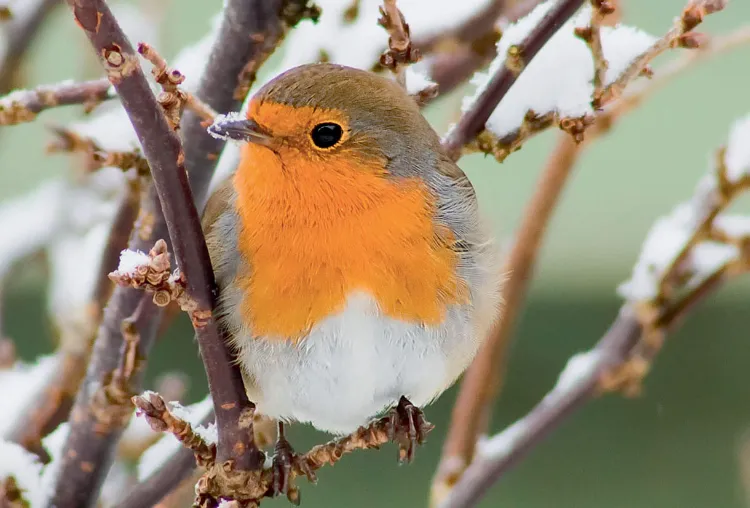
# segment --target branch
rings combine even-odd
[[[107,307],[96,341],[87,373],[87,382],[82,385],[77,397],[74,410],[76,418],[65,446],[66,453],[56,489],[55,499],[66,501],[59,507],[90,506],[96,499],[99,488],[109,468],[117,441],[126,422],[97,427],[97,432],[93,431],[96,422],[90,403],[93,391],[116,366],[119,346],[123,342],[119,324],[136,309],[143,293],[137,289],[117,287]],[[283,6],[279,0],[227,0],[221,27],[195,95],[218,112],[237,109],[243,97],[235,98],[235,89],[247,76],[241,76],[242,69],[251,62],[256,69],[270,52],[269,46],[276,43],[281,36],[279,13]],[[186,148],[184,158],[194,197],[199,204],[204,201],[223,143],[206,134],[199,117],[188,111],[183,117],[181,130]],[[130,238],[129,249],[148,251],[156,239],[169,237],[157,193],[152,185],[143,199],[137,229]],[[156,306],[149,303],[151,318],[140,327],[140,354],[144,364],[158,331],[162,313]],[[142,373],[138,371],[132,384],[133,391],[140,391]],[[72,0],[68,2],[75,11],[81,10]],[[83,12],[91,12],[89,3],[85,3]],[[80,473],[82,464],[86,464],[86,472]],[[283,2],[285,6],[299,2]],[[116,55],[98,53],[103,57]],[[84,21],[92,23],[96,17]]]
[[[0,57],[0,93],[7,93],[11,91],[18,78],[19,67],[28,49],[37,35],[44,20],[58,4],[59,0],[25,0],[21,2],[16,2],[11,12],[11,19],[8,23],[7,30],[7,41]]]
[[[440,507],[464,508],[476,505],[494,483],[520,461],[570,414],[598,395],[603,389],[601,382],[608,372],[627,364],[632,350],[641,338],[642,328],[635,311],[630,305],[625,305],[608,331],[591,351],[573,357],[561,374],[557,384],[529,413],[502,432],[481,443],[478,455]],[[725,280],[716,280],[700,294],[698,300],[703,300],[720,286]],[[687,308],[674,315],[665,326],[671,326],[687,312]]]
[[[157,506],[159,502],[182,484],[196,469],[196,459],[194,454],[189,448],[180,448],[155,471],[144,480],[133,487],[124,499],[117,504],[114,508],[139,508],[149,506]],[[212,413],[202,424],[208,424],[214,421]]]
[[[384,0],[383,5],[379,7],[380,17],[377,23],[389,33],[388,48],[380,57],[380,64],[384,67],[389,69],[395,74],[399,83],[405,88],[406,82],[404,71],[406,66],[418,62],[421,58],[421,52],[412,45],[409,26],[406,22],[402,13],[398,8],[395,0]]]
[[[691,0],[676,21],[673,27],[650,47],[631,62],[629,66],[611,83],[604,88],[599,95],[592,98],[592,105],[598,112],[579,118],[561,118],[558,112],[553,110],[543,114],[538,114],[529,110],[521,126],[517,130],[499,138],[486,130],[478,135],[471,148],[487,154],[492,154],[499,162],[503,162],[507,156],[516,151],[531,137],[557,124],[560,129],[570,134],[580,141],[586,136],[592,136],[594,120],[606,113],[608,108],[613,107],[622,96],[627,97],[626,87],[637,77],[641,75],[651,76],[653,72],[649,67],[650,62],[668,49],[676,47],[690,48],[697,56],[704,51],[711,51],[710,39],[703,34],[698,34],[688,30],[696,27],[706,15],[716,12],[725,6],[725,0]],[[587,30],[575,30],[579,36],[587,36]],[[603,118],[601,126],[606,122]]]
[[[469,110],[459,120],[457,124],[448,134],[443,144],[446,153],[456,160],[460,157],[462,147],[475,138],[484,128],[486,122],[496,107],[509,90],[523,70],[545,44],[557,31],[578,9],[582,4],[584,0],[560,0],[547,14],[520,45],[511,48],[514,52],[513,56],[506,61],[506,65],[502,68],[490,79],[482,93]]]
[[[619,288],[620,293],[630,299],[609,331],[591,351],[571,358],[553,390],[525,417],[480,446],[479,456],[467,469],[445,501],[445,506],[472,506],[491,484],[521,458],[570,412],[602,391],[623,390],[627,396],[639,393],[641,384],[662,344],[665,336],[692,309],[725,282],[750,270],[750,230],[747,217],[727,216],[722,214],[739,195],[750,190],[749,157],[725,159],[725,151],[738,150],[749,132],[750,120],[744,119],[734,124],[729,148],[719,150],[714,173],[703,179],[689,202],[679,206],[669,215],[658,220],[648,234],[630,280]]]
[[[46,459],[47,455],[40,442],[61,423],[68,419],[74,398],[84,377],[94,337],[88,341],[89,347],[82,351],[59,351],[60,359],[59,366],[41,389],[36,401],[28,405],[24,412],[16,419],[16,423],[9,435],[9,439]],[[97,283],[91,304],[91,317],[93,324],[101,321],[103,310],[113,287],[107,275],[117,266],[120,251],[126,247],[129,236],[138,213],[139,195],[138,184],[131,183],[118,209],[99,263]]]
[[[30,90],[18,90],[0,98],[0,125],[14,125],[35,120],[38,114],[43,111],[54,107],[83,104],[87,113],[93,110],[101,102],[115,97],[110,91],[111,85],[107,79],[96,80],[78,83],[62,83],[54,85],[43,86]]]
[[[151,169],[154,185],[159,197],[178,267],[185,278],[187,295],[191,302],[190,315],[196,334],[207,375],[214,404],[219,435],[217,462],[231,461],[228,472],[260,469],[265,458],[252,441],[252,406],[247,397],[239,368],[221,334],[214,314],[217,290],[208,252],[184,167],[185,158],[180,141],[163,114],[138,63],[138,57],[103,0],[68,0],[77,22],[86,33],[118,93],[133,125]],[[54,501],[57,506],[68,506],[66,495],[60,496],[59,486],[70,483],[63,479],[58,482],[58,491]]]

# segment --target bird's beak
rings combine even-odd
[[[221,139],[248,142],[269,146],[272,137],[262,129],[255,121],[236,115],[222,115],[208,128],[208,132],[213,136]]]

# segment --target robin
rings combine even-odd
[[[366,71],[330,64],[310,64],[291,69],[266,84],[251,99],[246,116],[229,116],[209,127],[211,134],[243,143],[238,169],[219,186],[207,204],[203,223],[221,295],[219,309],[222,322],[232,336],[250,400],[256,403],[258,412],[284,422],[305,422],[333,434],[348,434],[387,409],[410,439],[405,453],[410,460],[416,443],[422,440],[425,427],[420,408],[437,398],[467,367],[498,314],[500,275],[497,251],[481,221],[474,189],[464,173],[442,150],[439,137],[424,118],[414,100],[396,82]],[[286,447],[282,422],[278,439]]]

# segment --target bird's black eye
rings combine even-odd
[[[343,135],[343,131],[340,125],[333,123],[322,123],[315,126],[312,131],[311,136],[313,143],[320,148],[328,148],[332,147],[338,143]]]

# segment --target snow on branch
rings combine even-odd
[[[555,123],[580,141],[599,109],[619,97],[628,84],[644,72],[649,74],[648,63],[670,48],[698,48],[706,38],[692,31],[706,16],[722,9],[726,3],[718,0],[691,0],[666,35],[657,38],[639,29],[624,25],[610,27],[598,25],[598,15],[588,5],[554,34],[530,62],[527,56],[529,45],[526,39],[560,4],[549,0],[534,9],[529,15],[508,27],[498,45],[498,56],[491,64],[488,73],[479,73],[471,80],[476,86],[476,92],[463,101],[464,116],[447,135],[446,145],[450,151],[455,151],[479,134],[476,146],[480,151],[493,154],[500,161],[519,148],[525,139]],[[510,73],[518,76],[499,99],[490,104],[486,101],[489,86]],[[485,111],[488,104],[492,112],[488,115]]]
[[[647,237],[641,255],[635,265],[633,278],[620,287],[620,292],[631,301],[623,305],[617,318],[606,333],[592,349],[571,358],[552,389],[529,413],[501,432],[479,442],[476,456],[441,502],[440,507],[462,508],[474,505],[488,489],[565,420],[566,416],[602,392],[621,390],[627,395],[639,394],[641,383],[667,334],[698,304],[728,281],[750,271],[750,217],[722,214],[733,200],[750,189],[750,175],[745,172],[750,163],[748,116],[737,121],[731,131],[727,148],[719,150],[714,170],[701,180],[692,199],[658,221]],[[729,178],[727,153],[732,153],[733,178]]]

